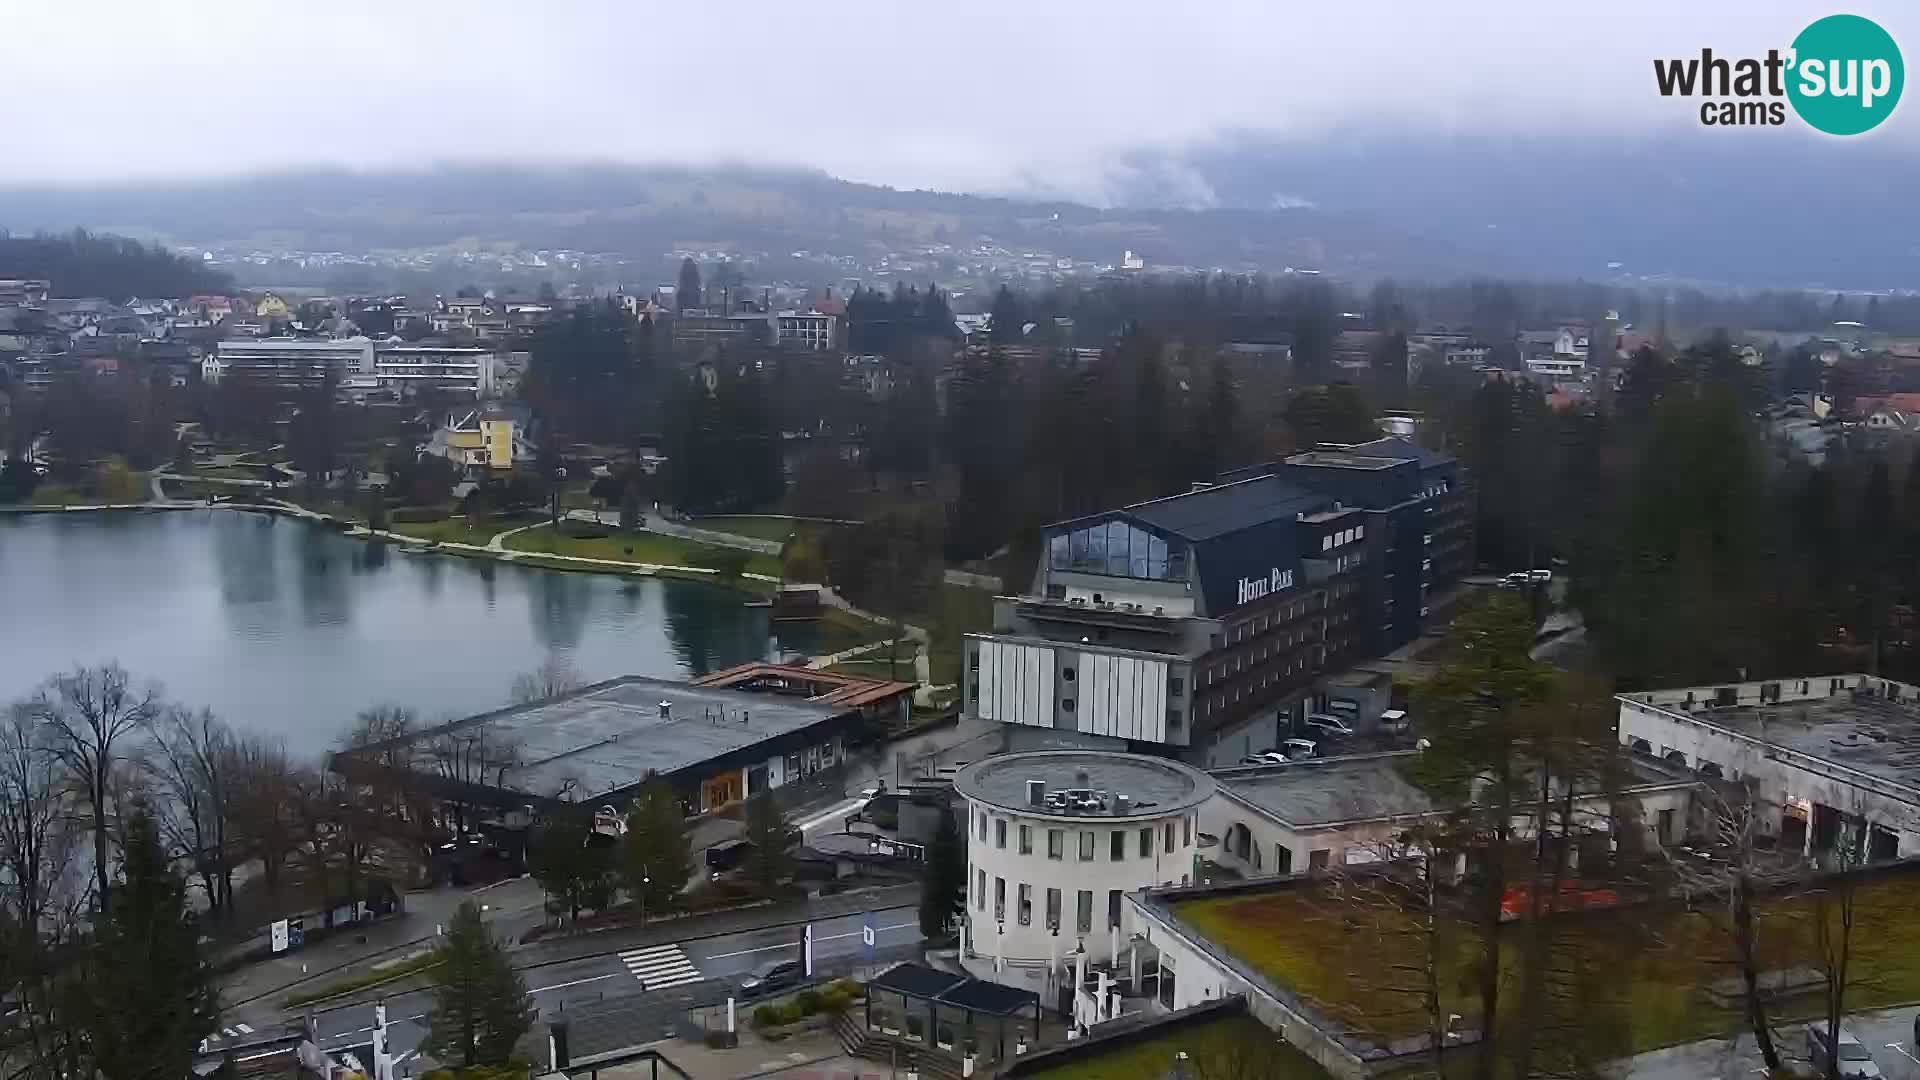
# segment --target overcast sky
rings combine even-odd
[[[1692,108],[1654,93],[1650,59],[1714,50],[1739,57],[1786,45],[1808,21],[1844,9],[1877,19],[1913,57],[1920,54],[1920,9],[1876,1],[1844,8],[1774,2],[1505,3],[1062,0],[837,0],[827,3],[492,0],[359,2],[0,0],[0,62],[11,100],[0,182],[31,183],[228,174],[299,165],[394,166],[459,160],[741,162],[813,166],[852,180],[981,192],[1039,185],[1097,198],[1107,167],[1130,149],[1179,147],[1235,130],[1332,139],[1405,130],[1502,134],[1701,130]],[[1920,102],[1909,100],[1872,138],[1920,142]]]

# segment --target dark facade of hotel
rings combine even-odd
[[[1226,474],[1212,487],[1055,524],[1046,530],[1041,561],[1026,594],[997,600],[993,632],[969,636],[964,677],[967,714],[1012,725],[1011,741],[1017,745],[1088,744],[1175,753],[1199,765],[1222,766],[1290,736],[1318,698],[1323,677],[1412,641],[1423,630],[1430,595],[1457,582],[1470,565],[1471,507],[1462,472],[1453,459],[1394,438],[1354,446],[1317,450]]]

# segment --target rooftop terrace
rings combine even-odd
[[[1283,765],[1217,771],[1216,780],[1225,791],[1293,827],[1320,827],[1346,822],[1429,815],[1453,810],[1407,779],[1403,769],[1419,754],[1415,750],[1298,761]],[[1635,758],[1624,761],[1636,785],[1687,784],[1695,782],[1690,774],[1658,762]]]
[[[1920,789],[1920,700],[1889,700],[1879,696],[1860,696],[1846,689],[1835,695],[1769,705],[1688,710],[1668,704],[1654,707],[1761,741],[1772,746],[1836,764],[1894,784]]]

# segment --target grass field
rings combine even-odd
[[[439,543],[452,542],[485,546],[493,535],[515,526],[511,524],[484,523],[477,528],[469,526],[464,516],[431,522],[389,523],[388,531]]]
[[[696,528],[785,543],[795,531],[824,531],[831,527],[823,524],[807,522],[798,522],[776,518],[715,516],[699,518],[687,523]]]
[[[1146,1039],[1034,1074],[1034,1080],[1161,1080],[1171,1074],[1175,1054],[1184,1050],[1190,1057],[1189,1076],[1256,1076],[1268,1080],[1323,1080],[1329,1075],[1318,1064],[1271,1033],[1257,1021],[1244,1015],[1236,1015],[1184,1026],[1153,1039]],[[1251,1070],[1235,1070],[1235,1063],[1258,1064]]]
[[[930,677],[934,685],[955,685],[960,681],[963,634],[992,629],[993,595],[988,591],[942,583],[932,597],[927,611],[910,617],[908,621],[930,632],[929,655]]]
[[[1177,917],[1258,971],[1364,1036],[1389,1038],[1417,1033],[1424,1023],[1415,998],[1395,981],[1408,981],[1398,967],[1418,963],[1421,951],[1413,920],[1395,910],[1345,904],[1324,889],[1289,888],[1248,895],[1201,898],[1177,903]],[[1733,974],[1724,905],[1709,904],[1696,911],[1645,905],[1554,920],[1556,953],[1592,975],[1595,999],[1583,1003],[1584,1027],[1611,1041],[1621,1054],[1727,1033],[1741,1023],[1738,1013],[1714,1002],[1704,990]],[[1920,999],[1920,874],[1894,874],[1860,884],[1849,1011]],[[1774,970],[1817,965],[1818,902],[1809,895],[1775,895],[1758,905],[1763,969]],[[1465,1026],[1474,1027],[1479,1006],[1474,981],[1484,953],[1472,928],[1449,922],[1441,930],[1441,1008],[1463,1015]],[[1527,996],[1520,985],[1518,958],[1525,926],[1515,923],[1502,929],[1503,1002],[1518,1004]],[[1817,993],[1776,1003],[1776,1018],[1806,1017],[1819,1012]]]
[[[779,558],[704,545],[649,532],[619,533],[597,538],[584,538],[556,535],[551,527],[543,526],[515,534],[504,541],[507,547],[514,550],[642,563],[700,567],[712,567],[737,556],[746,555],[746,572],[778,576],[781,572]]]

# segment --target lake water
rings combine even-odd
[[[55,671],[116,660],[138,677],[159,682],[170,699],[212,708],[236,726],[282,735],[297,752],[315,753],[333,744],[359,709],[385,701],[411,706],[425,719],[474,713],[506,704],[514,677],[559,657],[592,681],[628,673],[677,678],[749,660],[819,651],[815,627],[782,623],[775,641],[764,609],[746,609],[742,592],[700,583],[552,571],[369,544],[299,521],[229,510],[0,515],[0,704],[24,695]]]

